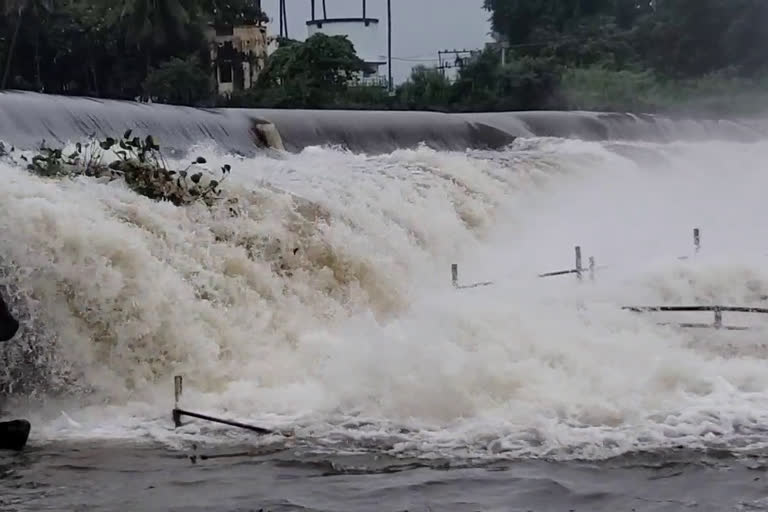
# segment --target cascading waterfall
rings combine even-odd
[[[197,425],[174,431],[167,425],[172,375],[185,375],[185,398],[197,408],[281,428],[295,428],[298,435],[331,450],[375,449],[395,454],[481,458],[534,456],[603,458],[635,450],[726,445],[744,450],[764,446],[768,411],[767,349],[760,331],[737,333],[679,331],[657,323],[669,318],[622,312],[621,305],[713,302],[758,305],[768,292],[768,229],[760,221],[768,144],[763,141],[594,141],[522,136],[502,150],[445,151],[422,146],[372,154],[311,145],[296,152],[238,156],[216,144],[193,147],[215,169],[229,162],[233,170],[220,207],[180,206],[148,200],[116,181],[41,178],[5,161],[0,164],[0,250],[5,284],[24,323],[19,338],[6,346],[0,379],[44,439],[93,438],[233,440]],[[604,265],[596,281],[579,283],[571,277],[542,280],[536,274],[569,266],[577,243]],[[494,286],[460,291],[450,287],[450,264],[457,262],[464,280],[494,280]],[[702,227],[703,252],[691,259],[690,231]],[[766,327],[768,319],[743,316],[733,322]]]

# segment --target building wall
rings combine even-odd
[[[266,63],[268,42],[266,24],[221,27],[208,26],[206,35],[209,42],[211,61],[213,65],[218,94],[229,95],[234,91],[252,88]]]

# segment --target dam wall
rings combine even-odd
[[[766,136],[765,123],[716,120],[676,120],[650,115],[572,111],[473,113],[454,114],[414,111],[295,110],[227,108],[209,109],[91,98],[59,96],[15,91],[0,92],[0,140],[20,148],[31,149],[44,139],[49,144],[62,144],[95,135],[99,137],[121,135],[127,128],[142,134],[152,134],[165,149],[183,152],[195,144],[213,142],[226,151],[247,156],[268,148],[298,152],[309,146],[328,145],[342,147],[354,152],[381,153],[425,144],[438,150],[500,149],[519,137],[558,137],[588,140],[641,140],[654,141],[687,140],[712,140],[753,141]]]

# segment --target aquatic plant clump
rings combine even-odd
[[[101,141],[93,138],[84,144],[78,142],[71,153],[65,154],[62,149],[49,147],[44,141],[31,160],[24,156],[19,157],[27,162],[26,169],[41,177],[72,177],[83,176],[111,180],[122,179],[136,193],[157,201],[169,201],[178,206],[186,205],[200,201],[211,207],[222,197],[221,185],[231,171],[229,163],[221,167],[221,176],[213,177],[198,167],[206,163],[205,157],[197,157],[185,168],[180,170],[170,168],[153,137],[148,134],[144,139],[132,135],[132,130],[127,130],[119,140],[109,136]],[[107,163],[104,158],[110,153],[117,158]],[[10,152],[4,150],[6,157],[14,153],[12,147]]]

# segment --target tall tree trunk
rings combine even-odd
[[[87,54],[87,69],[86,74],[90,76],[88,82],[90,83],[92,77],[93,83],[92,81],[93,88],[92,88],[96,96],[99,97],[100,95],[99,87],[98,83],[96,66],[94,61],[92,52],[89,46]]]
[[[146,53],[146,69],[144,77],[144,81],[149,76],[151,68],[152,60],[151,47],[148,45]],[[143,86],[143,79],[138,85],[141,95],[143,96],[145,92]],[[147,96],[147,100],[150,98]]]
[[[40,65],[39,42],[40,35],[39,24],[35,36],[35,54],[34,58],[35,62],[35,74],[36,88],[37,92],[43,92],[42,80],[41,75]]]
[[[90,68],[92,74],[94,90],[97,97],[100,97],[100,92],[96,67],[93,63],[92,59],[89,64],[89,68]]]
[[[24,10],[23,4],[19,9],[17,22],[8,52],[6,60],[6,65],[1,83],[0,84],[0,90],[6,89],[7,81],[11,68],[11,64],[14,54],[21,23]]]

